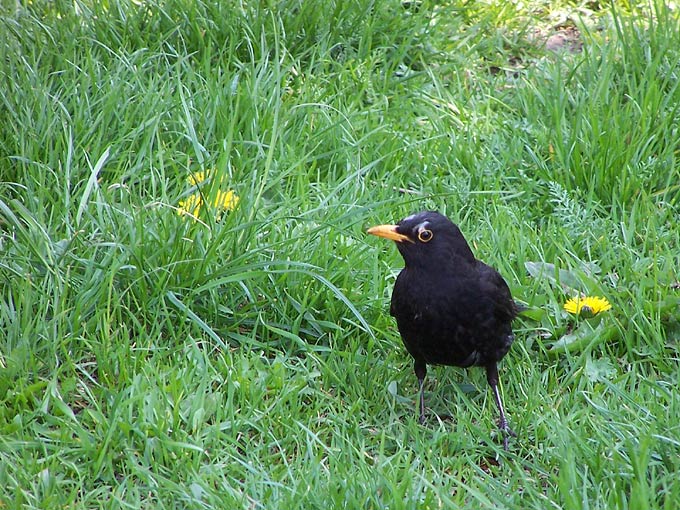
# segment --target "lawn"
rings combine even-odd
[[[0,15],[0,508],[138,509],[415,509],[676,509],[680,498],[680,225],[680,10],[674,2],[536,2],[355,0],[231,1],[208,0],[2,1]],[[516,342],[500,366],[502,391],[511,425],[518,434],[505,453],[497,433],[495,405],[482,369],[430,368],[426,388],[429,420],[420,426],[416,415],[417,382],[388,308],[391,289],[403,262],[392,244],[366,235],[366,228],[434,208],[458,223],[479,258],[499,269],[526,310],[514,323]],[[592,317],[568,313],[563,304],[577,296],[603,296],[613,307]]]

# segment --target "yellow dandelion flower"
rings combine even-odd
[[[608,310],[612,308],[612,306],[607,299],[596,296],[585,296],[583,297],[577,297],[569,299],[564,305],[564,309],[569,313],[577,315],[582,315],[586,317],[591,317]]]
[[[186,198],[186,200],[179,201],[179,206],[176,212],[180,215],[186,215],[196,217],[198,217],[203,201],[201,195],[198,193],[194,193]]]
[[[193,186],[195,186],[205,181],[209,176],[204,171],[200,171],[198,172],[192,173],[188,178],[188,182]]]
[[[209,200],[209,195],[197,191],[189,196],[184,200],[180,201],[176,212],[180,215],[192,216],[195,220],[199,217],[201,210],[206,204],[204,199]],[[233,190],[229,190],[217,189],[214,198],[210,202],[216,212],[216,220],[219,221],[223,212],[234,210],[238,204],[239,198]],[[187,180],[193,186],[197,186],[206,181],[211,175],[211,171],[200,171],[191,174]]]
[[[239,202],[239,198],[233,190],[223,191],[225,190],[218,190],[217,194],[213,203],[214,207],[219,210],[231,211],[235,209]]]

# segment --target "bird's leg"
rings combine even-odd
[[[418,379],[419,385],[419,420],[420,424],[424,424],[425,420],[424,388],[424,382],[427,371],[426,364],[423,360],[416,359],[414,363],[414,371]]]
[[[503,446],[504,450],[508,450],[508,436],[516,437],[516,434],[510,429],[504,410],[501,397],[498,388],[498,383],[499,379],[497,365],[495,362],[486,366],[487,376],[488,382],[492,389],[497,406],[500,414],[499,427],[503,436]]]

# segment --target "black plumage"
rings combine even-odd
[[[496,270],[475,258],[459,228],[446,217],[434,211],[425,211],[405,218],[396,225],[382,225],[369,229],[368,233],[395,241],[406,264],[396,281],[392,296],[390,312],[395,318],[405,347],[414,359],[414,370],[420,385],[420,422],[425,420],[423,387],[427,363],[463,367],[484,366],[500,415],[499,427],[503,434],[503,445],[507,449],[508,435],[514,435],[508,425],[498,387],[498,374],[497,363],[506,355],[514,339],[511,326],[517,310],[506,282]]]

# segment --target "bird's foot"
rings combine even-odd
[[[509,437],[517,437],[517,434],[510,428],[506,420],[501,420],[498,426],[500,431],[503,437],[503,449],[508,452],[509,446]]]
[[[426,420],[425,415],[421,413],[418,420],[420,425],[424,425]]]

